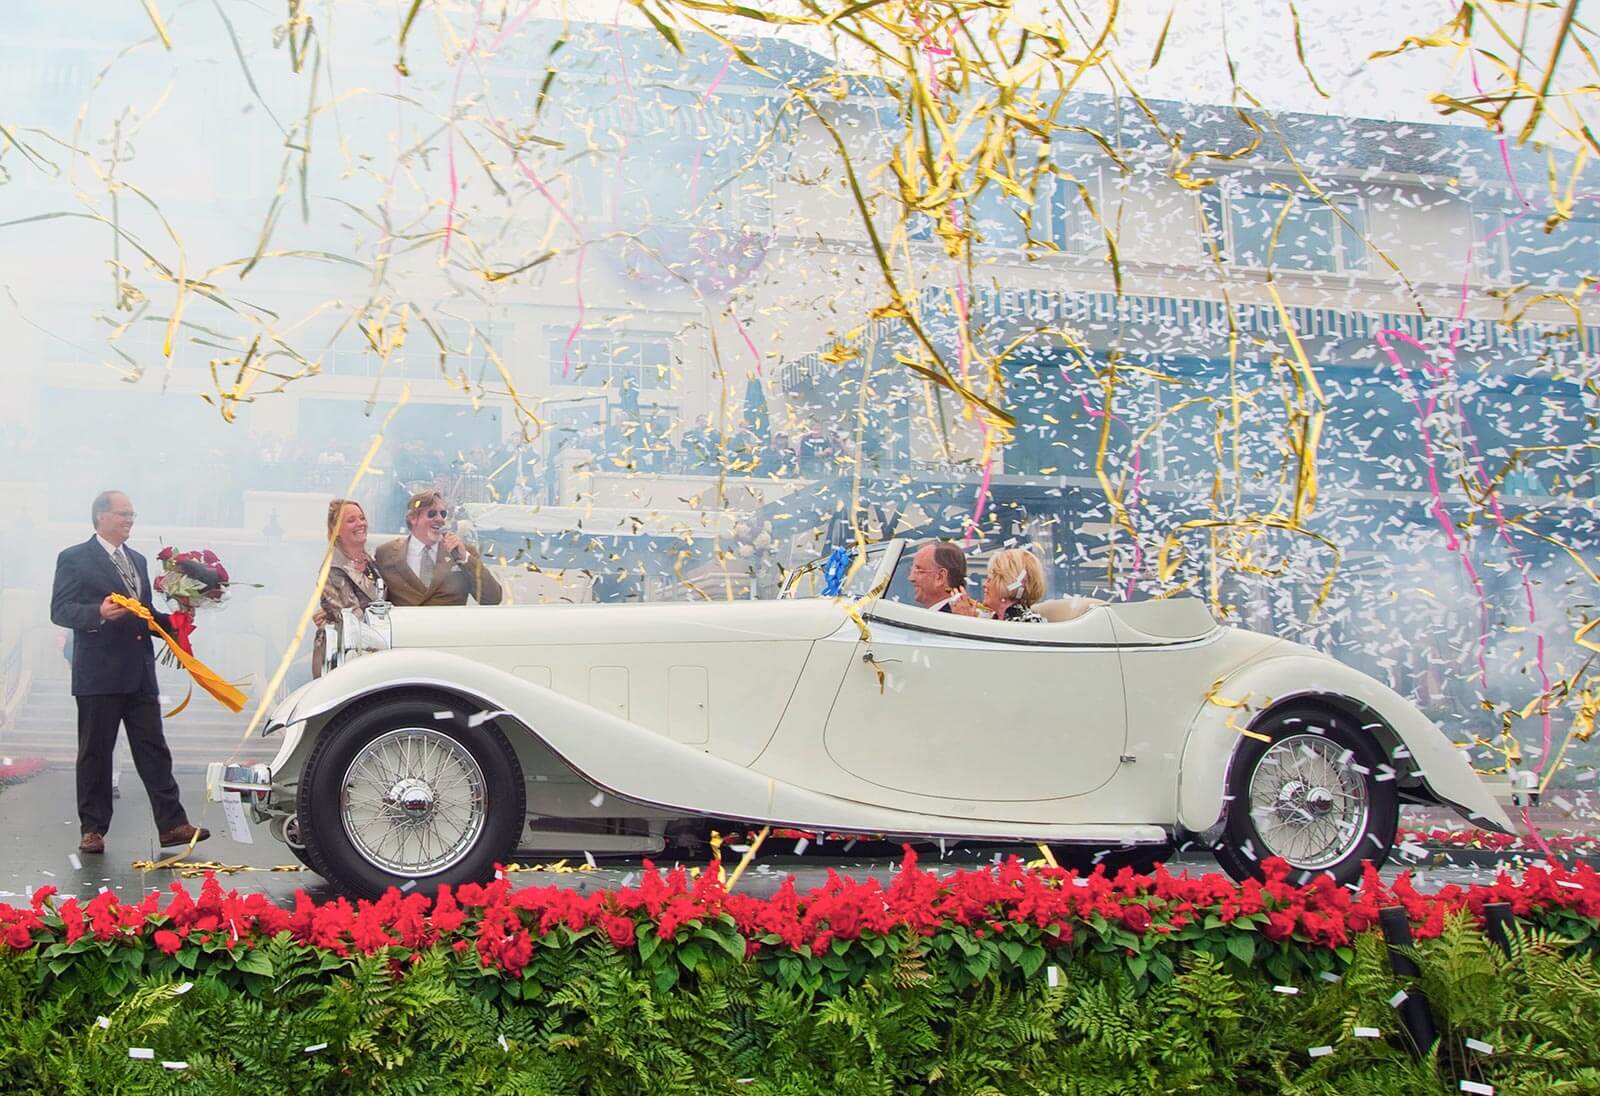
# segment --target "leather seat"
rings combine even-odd
[[[1079,597],[1069,597],[1042,601],[1034,604],[1033,609],[1048,622],[1054,623],[1071,621],[1106,603],[1098,599]]]

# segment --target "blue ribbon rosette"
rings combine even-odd
[[[844,581],[854,555],[854,550],[848,547],[840,546],[832,550],[823,568],[823,585],[822,596],[835,597],[841,594]]]

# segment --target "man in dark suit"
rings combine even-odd
[[[966,558],[959,546],[949,541],[940,540],[923,544],[914,552],[908,578],[918,604],[933,611],[966,616],[978,616],[975,602],[965,592],[967,577]]]
[[[71,686],[78,707],[77,791],[82,853],[102,853],[112,814],[112,754],[120,727],[125,725],[136,768],[149,795],[162,847],[173,847],[208,838],[209,832],[188,822],[173,775],[171,754],[164,739],[151,633],[143,620],[111,600],[113,592],[141,601],[164,628],[170,628],[166,614],[154,610],[145,558],[125,545],[136,516],[126,493],[106,490],[95,498],[90,512],[96,535],[58,555],[51,602],[51,621],[73,631]]]

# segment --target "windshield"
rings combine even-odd
[[[809,563],[792,573],[787,580],[781,596],[785,598],[812,598],[825,596],[827,556]],[[885,544],[867,547],[865,560],[851,574],[848,570],[838,596],[854,599],[862,597],[869,593],[882,563]],[[855,551],[852,547],[850,562],[853,566]]]

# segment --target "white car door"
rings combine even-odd
[[[1084,795],[1105,784],[1117,772],[1127,737],[1123,678],[1109,611],[1100,607],[1069,623],[1012,623],[935,613],[915,605],[879,599],[866,613],[870,639],[858,644],[827,719],[824,744],[833,762],[852,776],[904,796],[993,803],[1044,801]]]

